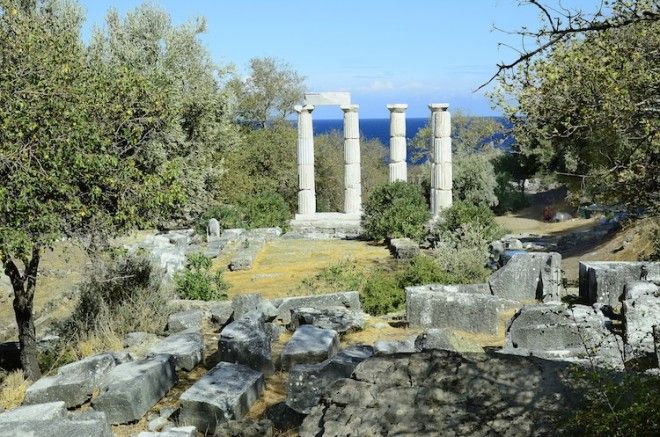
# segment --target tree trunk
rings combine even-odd
[[[14,294],[13,306],[17,323],[20,351],[20,361],[27,378],[33,381],[38,380],[41,376],[41,372],[38,364],[36,334],[33,316],[33,303],[36,286],[37,275],[40,258],[40,249],[34,245],[31,259],[26,263],[25,274],[21,275],[16,265],[13,260],[9,259],[5,261],[5,272],[11,281]]]

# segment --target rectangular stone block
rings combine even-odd
[[[390,162],[399,162],[406,161],[407,157],[407,141],[405,137],[390,137]]]
[[[434,291],[420,287],[407,287],[406,292],[406,314],[410,326],[415,327],[446,328],[476,333],[498,334],[499,328],[503,326],[505,322],[503,312],[520,306],[519,302],[479,293],[465,293],[449,291]]]
[[[320,328],[310,325],[301,325],[296,331],[283,350],[281,357],[282,368],[287,370],[298,364],[307,364],[318,363],[327,359],[335,355],[339,347],[339,337],[337,332],[333,330]]]
[[[106,375],[103,382],[100,395],[93,400],[92,406],[95,410],[105,412],[109,422],[113,424],[127,423],[141,419],[176,383],[175,360],[173,356],[164,354],[141,360],[129,362],[119,365]]]
[[[304,94],[304,105],[323,106],[346,106],[351,104],[351,97],[349,92],[312,92]]]
[[[630,262],[590,261],[579,263],[579,293],[581,298],[591,304],[598,302],[604,304],[610,305],[615,308],[619,306],[626,282],[638,280],[642,277],[642,270],[646,270],[646,279],[650,281],[660,281],[660,262]]]
[[[560,297],[561,277],[561,255],[557,253],[522,253],[513,255],[505,265],[493,273],[489,279],[490,288],[493,295],[503,298],[528,302],[536,300],[547,302],[552,301],[559,301]]]
[[[357,138],[353,139],[344,139],[344,162],[347,164],[356,164],[360,163],[360,140]]]
[[[272,300],[272,303],[277,307],[278,311],[277,319],[286,324],[291,323],[291,309],[306,308],[324,309],[324,308],[341,306],[354,311],[361,311],[361,305],[358,292],[354,291],[331,293],[308,296],[291,297]]]
[[[92,411],[88,411],[80,413],[68,413],[62,417],[36,418],[27,421],[3,422],[0,419],[0,436],[5,437],[76,437],[80,436],[91,437],[113,437],[112,430],[103,413]]]
[[[217,365],[180,396],[181,407],[179,419],[180,424],[195,426],[199,431],[212,435],[215,431],[218,424],[231,420],[242,418],[263,392],[265,385],[263,374],[244,365],[222,362]]]
[[[299,188],[302,190],[315,190],[315,183],[314,164],[306,164],[304,165],[298,165],[298,172]]]
[[[154,346],[149,353],[151,355],[159,355],[164,354],[174,356],[177,370],[184,369],[182,370],[190,371],[203,361],[204,353],[204,345],[202,335],[200,331],[193,329],[189,329],[167,337]]]

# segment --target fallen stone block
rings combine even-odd
[[[282,369],[289,369],[297,364],[307,364],[320,362],[336,354],[339,346],[339,337],[336,331],[327,329],[323,329],[310,325],[302,325],[296,331],[283,350],[281,356]]]
[[[411,259],[420,254],[420,250],[419,245],[414,241],[408,238],[397,238],[389,240],[389,247],[390,251],[395,258],[400,260],[404,260]]]
[[[267,419],[256,420],[248,418],[246,418],[239,420],[233,420],[217,425],[214,437],[273,437],[273,425],[271,421]]]
[[[509,313],[520,306],[520,302],[474,292],[457,292],[450,288],[435,291],[427,286],[406,287],[406,314],[410,326],[415,327],[442,328],[456,329],[467,332],[497,334],[504,325]]]
[[[277,430],[284,431],[295,429],[300,426],[306,415],[303,414],[291,408],[284,402],[279,402],[279,403],[268,406],[265,411],[265,417],[269,419]]]
[[[502,298],[523,301],[531,301],[535,300],[547,302],[561,300],[561,254],[553,253],[521,253],[513,255],[507,263],[491,275],[488,282],[493,295]]]
[[[476,342],[461,337],[451,330],[446,329],[430,329],[421,334],[416,338],[414,343],[415,349],[419,351],[438,350],[444,350],[460,352],[484,353],[484,349]]]
[[[232,302],[233,314],[234,320],[238,320],[247,313],[257,311],[262,315],[265,321],[271,321],[277,317],[278,311],[270,301],[265,299],[259,293],[251,293],[249,294],[243,294],[235,297]]]
[[[660,287],[650,282],[635,281],[626,283],[622,308],[626,360],[655,354],[655,347],[653,333],[653,327],[660,324]]]
[[[138,437],[197,437],[197,429],[193,426],[186,426],[184,427],[174,427],[169,429],[165,431],[157,432],[142,432],[138,434]]]
[[[109,422],[113,424],[121,424],[139,420],[173,387],[177,379],[175,371],[175,361],[173,356],[163,354],[150,358],[123,364],[116,367],[105,376],[100,393],[92,402],[92,406],[95,410],[105,412]]]
[[[204,324],[204,320],[207,318],[204,311],[200,309],[193,309],[191,310],[178,312],[170,315],[168,318],[167,328],[170,333],[175,333],[189,329],[201,330]]]
[[[250,269],[257,255],[261,250],[265,244],[266,238],[252,237],[244,240],[240,245],[228,266],[231,271],[246,270]]]
[[[204,353],[204,344],[202,335],[199,331],[191,330],[187,330],[168,336],[150,349],[149,355],[168,354],[174,356],[177,370],[183,369],[189,371],[195,368],[199,363],[203,361]]]
[[[179,416],[179,423],[186,425],[194,425],[201,433],[213,434],[218,425],[229,420],[240,419],[246,414],[250,407],[263,393],[265,383],[262,373],[243,365],[222,362],[217,365],[180,396],[181,408]]]
[[[24,404],[34,404],[58,401],[64,401],[68,409],[81,405],[91,397],[92,393],[99,385],[105,374],[115,367],[116,361],[112,354],[105,353],[94,356],[60,367],[56,375],[41,378],[27,389]]]
[[[374,355],[378,356],[399,354],[406,353],[414,353],[419,351],[415,345],[416,337],[413,336],[406,339],[398,340],[379,340],[374,343]]]
[[[277,319],[286,324],[291,323],[291,310],[299,308],[308,308],[321,309],[331,307],[342,306],[348,309],[356,311],[361,311],[361,305],[358,292],[353,291],[348,292],[330,293],[311,296],[306,296],[292,297],[272,300],[273,305],[277,308],[278,312]]]
[[[45,404],[38,404],[22,407],[0,414],[0,436],[5,437],[23,436],[38,437],[71,437],[75,436],[104,437],[113,437],[110,425],[106,419],[105,414],[92,411],[80,413],[71,413],[66,411],[63,401]]]
[[[660,281],[660,262],[640,262],[580,261],[579,266],[579,294],[583,301],[588,304],[599,303],[617,308],[620,304],[626,282],[642,280],[649,281]]]
[[[221,333],[218,345],[218,355],[220,361],[242,364],[266,374],[270,374],[274,372],[274,366],[272,358],[271,345],[272,338],[270,333],[266,331],[266,326],[259,313],[257,311],[247,314],[226,326]]]
[[[286,327],[291,331],[295,331],[299,326],[309,324],[320,328],[336,330],[339,334],[360,330],[364,327],[364,318],[362,313],[348,309],[342,306],[336,307],[329,307],[321,309],[311,308],[298,308],[291,310],[291,323]]]
[[[308,414],[313,406],[318,403],[323,393],[331,383],[339,379],[349,377],[357,365],[374,354],[373,348],[369,346],[353,346],[342,351],[329,359],[317,364],[302,364],[294,366],[289,373],[286,404],[293,409],[301,413]]]
[[[525,306],[512,318],[507,329],[506,342],[500,353],[530,356],[535,356],[546,359],[597,364],[612,367],[623,367],[622,345],[618,338],[608,328],[611,322],[592,307],[581,305],[569,306],[565,304],[550,303]]]

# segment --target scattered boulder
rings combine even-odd
[[[229,420],[242,418],[247,412],[252,404],[257,400],[264,390],[264,378],[262,373],[242,365],[222,362],[217,365],[180,396],[181,408],[179,416],[179,423],[187,425],[193,425],[202,433],[214,433],[218,425]]]
[[[565,304],[550,303],[526,306],[516,313],[509,323],[507,330],[505,346],[500,353],[539,357],[551,360],[591,363],[613,367],[623,367],[622,348],[616,337],[608,328],[612,323],[592,307],[581,305],[569,306]]]
[[[375,342],[374,347],[374,355],[378,356],[399,354],[404,353],[413,353],[419,351],[416,346],[416,337],[413,336],[406,339],[400,340],[380,340]]]
[[[0,436],[63,437],[81,436],[98,437],[113,437],[110,425],[106,419],[105,414],[92,411],[80,413],[70,413],[66,410],[65,403],[61,401],[57,402],[24,406],[0,414]]]
[[[203,361],[204,355],[204,344],[202,334],[198,331],[192,329],[170,335],[151,348],[149,352],[151,356],[163,354],[168,354],[174,356],[177,370],[184,369],[182,370],[190,371]]]
[[[227,300],[228,301],[213,301],[209,307],[209,311],[211,323],[217,327],[221,329],[225,326],[231,321],[234,311],[232,302]]]
[[[167,328],[170,333],[175,333],[189,329],[202,330],[206,317],[205,312],[201,309],[192,309],[185,311],[177,312],[170,315],[168,318]]]
[[[639,280],[655,282],[660,281],[660,262],[637,262],[581,261],[579,265],[579,295],[583,301],[590,304],[597,303],[609,305],[615,308],[619,307],[626,283]]]
[[[250,294],[243,294],[235,297],[232,302],[233,314],[234,320],[238,320],[246,314],[255,311],[260,313],[263,317],[265,321],[271,321],[276,318],[278,314],[278,310],[269,300],[265,299],[258,293],[252,293]]]
[[[209,239],[214,238],[220,237],[221,229],[220,225],[217,219],[213,218],[212,218],[208,221],[207,228],[207,236]]]
[[[521,301],[530,301],[537,300],[546,302],[551,301],[559,301],[561,297],[561,255],[557,253],[520,253],[513,255],[509,261],[501,268],[495,271],[488,280],[492,295],[502,298]]]
[[[396,259],[403,260],[411,259],[420,254],[420,248],[418,244],[414,241],[408,238],[396,238],[389,241],[389,249],[392,254]]]
[[[183,427],[174,427],[164,431],[158,432],[142,432],[138,434],[138,437],[197,437],[197,429],[193,426],[185,426]]]
[[[494,356],[490,354],[464,355],[446,351],[430,351],[421,353],[370,358],[357,366],[351,378],[339,379],[329,388],[320,404],[312,408],[299,430],[301,437],[327,435],[368,435],[373,436],[418,435],[556,435],[558,430],[553,418],[574,408],[575,393],[561,378],[566,364],[524,357],[506,356]]]
[[[309,324],[321,328],[334,330],[341,334],[362,329],[364,325],[363,313],[350,310],[341,305],[335,307],[329,307],[321,309],[309,308],[297,308],[291,310],[291,322],[288,326],[288,330],[295,331],[299,326]]]
[[[319,402],[322,393],[331,383],[341,378],[348,378],[359,363],[372,356],[374,352],[373,348],[369,346],[353,346],[342,351],[327,360],[317,364],[302,364],[294,366],[289,372],[286,405],[300,413],[308,414],[313,406]]]
[[[92,406],[95,410],[105,412],[110,423],[115,424],[127,423],[141,419],[147,411],[155,405],[174,385],[177,379],[175,371],[175,358],[171,355],[162,354],[151,358],[130,362],[117,366],[105,376],[100,393],[92,402]]]
[[[298,308],[310,308],[321,309],[329,307],[334,307],[341,306],[356,311],[361,311],[361,305],[358,292],[353,291],[343,292],[305,296],[291,297],[272,300],[273,305],[277,308],[278,312],[277,319],[286,324],[291,323],[291,310]]]
[[[309,325],[303,325],[298,328],[289,341],[282,352],[281,358],[282,368],[287,370],[298,364],[303,364],[318,363],[336,354],[339,346],[339,337],[336,331],[328,329],[324,329]]]
[[[637,358],[655,354],[653,327],[660,324],[660,287],[650,282],[633,281],[626,283],[622,308],[624,335],[624,339],[626,346],[626,359]]]
[[[41,378],[27,389],[24,403],[28,405],[58,401],[64,401],[68,409],[81,405],[91,397],[92,393],[99,385],[104,376],[115,367],[116,363],[112,354],[105,353],[97,355],[60,367],[56,375]]]
[[[123,344],[124,348],[130,348],[142,346],[142,345],[158,341],[158,336],[152,333],[140,332],[130,332],[124,337]]]
[[[406,287],[406,313],[409,325],[413,327],[446,328],[461,330],[467,332],[497,334],[512,310],[521,306],[518,301],[505,299],[479,292],[481,286],[461,287],[431,286]]]
[[[281,402],[267,407],[264,415],[272,422],[274,428],[280,431],[285,431],[297,428],[300,426],[306,415],[298,412],[290,407],[284,402]]]
[[[270,374],[274,372],[274,366],[272,358],[271,345],[271,333],[267,332],[265,323],[259,312],[253,311],[226,326],[222,331],[219,339],[218,348],[219,361],[242,364],[266,374]]]
[[[258,436],[269,437],[273,436],[273,425],[271,421],[267,419],[256,420],[246,418],[239,420],[233,420],[217,425],[214,437],[254,437]]]

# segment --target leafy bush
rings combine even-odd
[[[397,280],[399,285],[402,289],[408,286],[436,283],[449,283],[450,274],[445,270],[442,269],[435,259],[425,255],[418,255],[411,260],[397,275]]]
[[[187,264],[184,270],[175,274],[175,286],[177,294],[181,297],[185,299],[201,300],[206,301],[222,299],[226,299],[229,285],[224,279],[221,270],[214,273],[210,272],[212,264],[211,259],[201,254],[191,254],[188,258]]]
[[[507,173],[499,173],[497,176],[497,185],[495,189],[495,193],[498,199],[498,203],[495,209],[498,213],[517,211],[529,205],[529,201],[523,192],[515,186],[512,182],[511,176]]]
[[[495,193],[497,185],[495,170],[489,154],[483,153],[471,153],[469,154],[457,154],[454,159],[453,166],[453,196],[461,201],[480,204],[485,204],[489,206],[494,206],[498,204],[498,199]]]
[[[583,395],[583,404],[563,420],[559,425],[563,425],[568,435],[621,436],[660,435],[660,384],[657,376],[643,374],[631,371],[625,371],[622,378],[613,375],[603,370],[575,367],[570,374],[573,386],[578,388]]]
[[[387,238],[393,238],[406,237],[419,241],[425,236],[425,227],[430,215],[428,206],[418,187],[408,183],[400,181],[383,185],[375,189],[365,204],[364,208],[363,223],[367,237],[376,240]]]
[[[249,228],[276,227],[286,228],[291,215],[289,206],[281,195],[271,192],[267,192],[254,196],[248,197],[241,202],[240,206],[243,212],[246,225]]]
[[[451,207],[443,211],[442,216],[442,222],[440,226],[441,232],[446,231],[455,232],[468,224],[474,228],[479,230],[484,238],[490,241],[500,238],[505,234],[504,229],[499,226],[494,220],[495,216],[489,207],[483,204],[475,204],[467,202],[459,201],[454,203]]]
[[[208,222],[211,218],[218,220],[221,229],[241,228],[245,226],[242,211],[237,207],[230,205],[216,205],[207,209],[199,220],[195,228],[196,232],[201,235],[206,235]]]
[[[390,272],[382,271],[376,271],[367,278],[360,292],[360,298],[363,308],[368,314],[375,315],[381,315],[401,309],[405,301],[405,295],[404,291],[399,285],[395,275]]]
[[[448,272],[446,283],[461,284],[477,283],[486,281],[491,272],[485,266],[488,256],[488,245],[492,240],[489,233],[484,233],[483,228],[471,223],[467,223],[454,231],[446,231],[439,234],[433,254],[441,270]]]

